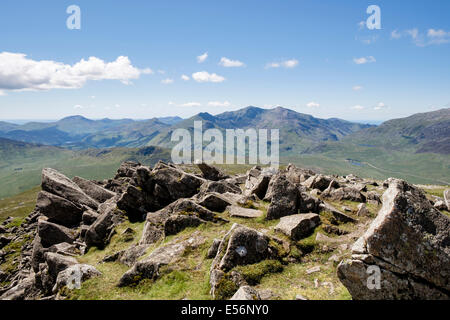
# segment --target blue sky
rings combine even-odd
[[[229,0],[225,1],[123,1],[45,0],[41,1],[3,0],[0,5],[0,119],[55,119],[70,115],[79,114],[92,118],[151,118],[157,116],[176,116],[186,117],[205,111],[215,114],[251,105],[268,108],[279,105],[323,118],[336,117],[351,120],[384,120],[450,106],[450,1],[282,1]],[[381,10],[381,30],[369,30],[363,24],[369,16],[366,12],[368,5],[378,5]],[[74,4],[81,8],[81,30],[70,30],[66,27],[67,7]],[[208,57],[199,63],[198,57],[206,53]],[[184,74],[189,80],[181,79]]]

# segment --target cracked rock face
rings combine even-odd
[[[383,206],[378,215],[364,235],[356,241],[352,249],[352,259],[341,262],[338,267],[338,277],[347,288],[354,299],[450,299],[450,219],[432,206],[421,190],[401,180],[389,179],[389,187],[383,196]],[[380,274],[379,282],[373,277]]]

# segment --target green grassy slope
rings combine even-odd
[[[327,173],[339,174],[343,175],[353,173],[362,177],[377,179],[381,180],[390,177],[395,177],[404,179],[413,183],[446,185],[450,185],[450,156],[442,155],[431,153],[414,153],[388,150],[381,147],[368,147],[345,143],[336,142],[326,144],[320,151],[309,154],[304,154],[296,156],[287,156],[283,158],[285,161],[312,168]]]
[[[17,142],[11,142],[8,147],[0,148],[0,199],[20,193],[40,184],[41,178],[41,172],[43,168],[50,167],[60,171],[69,177],[80,176],[90,179],[103,179],[112,177],[120,165],[123,161],[132,160],[138,161],[144,164],[152,165],[161,159],[166,161],[170,159],[170,152],[165,149],[154,147],[135,149],[118,148],[110,149],[92,149],[80,151],[71,151],[58,148],[18,143],[22,144],[20,148],[13,144]],[[8,145],[4,140],[4,145]],[[6,151],[9,148],[11,152]]]

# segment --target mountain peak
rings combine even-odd
[[[75,115],[73,116],[69,116],[64,118],[60,120],[60,122],[67,121],[93,121],[91,120],[90,120],[80,115]]]

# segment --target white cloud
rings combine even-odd
[[[405,36],[410,37],[413,42],[416,46],[422,47],[430,45],[438,45],[450,42],[450,33],[442,29],[434,29],[432,28],[428,29],[426,33],[420,32],[418,28],[412,28],[414,29],[409,29],[402,32],[395,30],[391,34],[391,39],[399,39]]]
[[[197,62],[199,63],[203,63],[208,58],[208,54],[206,51],[205,53],[199,56],[197,56]]]
[[[222,102],[218,101],[210,101],[209,103],[208,101],[208,106],[213,107],[227,107],[231,106],[231,103],[227,101]]]
[[[214,73],[211,74],[205,71],[200,71],[202,72],[197,72],[192,74],[192,78],[197,82],[204,83],[204,82],[208,82],[219,83],[225,81],[225,78],[221,76]]]
[[[37,61],[30,59],[24,54],[18,53],[2,52],[0,55],[0,89],[21,91],[26,90],[46,90],[62,88],[69,89],[80,88],[84,86],[87,81],[112,80],[118,80],[126,84],[130,84],[130,80],[137,79],[143,74],[149,74],[153,72],[151,69],[139,69],[133,66],[128,57],[120,56],[113,62],[107,62],[95,57],[91,57],[87,60],[83,59],[72,66],[59,62],[48,60]]]
[[[406,30],[406,32],[409,36],[410,35],[413,40],[417,40],[418,36],[419,36],[419,32],[417,28],[413,28],[415,29]]]
[[[287,68],[293,68],[299,65],[299,61],[295,59],[289,59],[291,60],[286,60],[278,62],[273,62],[266,64],[266,69],[269,68],[278,68],[282,67]]]
[[[366,109],[365,108],[365,107],[360,105],[356,105],[352,107],[351,108],[351,109],[358,110]]]
[[[0,90],[0,96],[6,96],[7,95],[4,91]]]
[[[447,32],[441,29],[437,30],[433,29],[429,29],[427,33],[427,36],[430,40],[429,44],[441,44],[450,42],[450,32]]]
[[[295,59],[290,59],[292,60],[289,60],[282,62],[282,65],[286,68],[292,68],[296,67],[299,63],[299,61]]]
[[[164,84],[170,84],[174,83],[174,80],[169,78],[161,80],[161,83]]]
[[[159,74],[163,74],[162,75],[166,73],[166,71],[164,70],[159,70],[157,71]]]
[[[200,107],[201,105],[201,103],[195,102],[190,102],[182,104],[178,105],[181,107]]]
[[[246,65],[242,62],[237,60],[232,60],[225,57],[222,57],[219,63],[219,65],[223,66],[224,67],[242,67]]]
[[[363,89],[363,87],[359,85],[355,85],[357,86],[353,86],[352,89],[354,91],[359,91]]]
[[[403,36],[402,35],[397,29],[391,32],[391,39],[399,39]]]
[[[315,108],[320,107],[320,104],[316,102],[313,101],[308,103],[305,105],[309,108]]]
[[[181,79],[185,81],[189,81],[190,79],[190,77],[184,74],[181,76]]]
[[[354,58],[353,61],[354,63],[359,65],[362,64],[371,63],[376,62],[376,59],[372,56],[367,56],[369,57]]]
[[[84,106],[78,104],[73,107],[75,109],[84,109]]]
[[[385,103],[381,102],[379,102],[374,108],[374,110],[380,110],[386,108],[386,107]]]
[[[115,104],[114,108],[115,107],[116,108],[120,108],[122,106],[119,104]]]
[[[92,95],[94,96],[89,97],[92,99],[96,99],[96,96]]]

